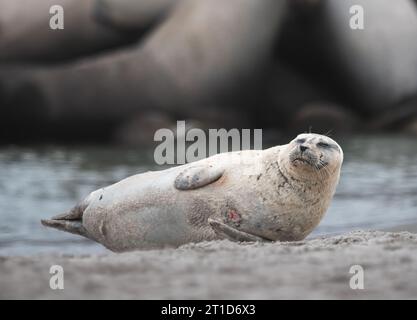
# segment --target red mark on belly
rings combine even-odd
[[[232,209],[228,211],[228,219],[232,220],[233,221],[238,221],[240,220],[240,216],[237,212],[236,210]]]

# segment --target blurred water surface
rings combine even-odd
[[[61,147],[51,146],[30,148],[14,147],[7,147],[0,149],[0,255],[28,255],[48,252],[76,254],[101,253],[107,251],[102,246],[77,236],[42,227],[39,220],[65,211],[90,192],[100,187],[113,183],[130,175],[150,170],[162,169],[154,164],[152,150],[127,149],[106,147]],[[345,159],[340,183],[332,205],[324,219],[312,235],[336,233],[359,229],[377,229],[417,223],[417,142],[414,136],[356,136],[340,141],[345,153]]]

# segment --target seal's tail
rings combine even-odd
[[[42,219],[41,222],[44,226],[51,227],[60,230],[90,238],[87,231],[84,227],[82,223],[82,219],[84,211],[88,205],[81,204],[76,206],[68,212],[66,213],[55,216],[49,219]]]

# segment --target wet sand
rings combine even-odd
[[[187,245],[180,248],[115,254],[75,256],[67,255],[50,255],[26,257],[0,257],[0,298],[57,299],[122,299],[126,298],[143,299],[317,299],[325,298],[334,299],[402,298],[406,299],[417,298],[417,234],[406,232],[393,233],[380,231],[358,231],[340,235],[290,243],[248,243],[242,244],[225,241],[218,241]],[[64,269],[64,290],[52,290],[49,286],[49,269],[52,264],[60,264]],[[351,265],[360,264],[364,270],[364,290],[352,290],[349,285]]]

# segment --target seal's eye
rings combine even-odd
[[[323,148],[329,148],[330,146],[330,144],[324,142],[321,142],[317,143],[317,146]]]
[[[304,143],[306,140],[307,139],[302,138],[301,139],[297,139],[296,142],[300,144]]]

